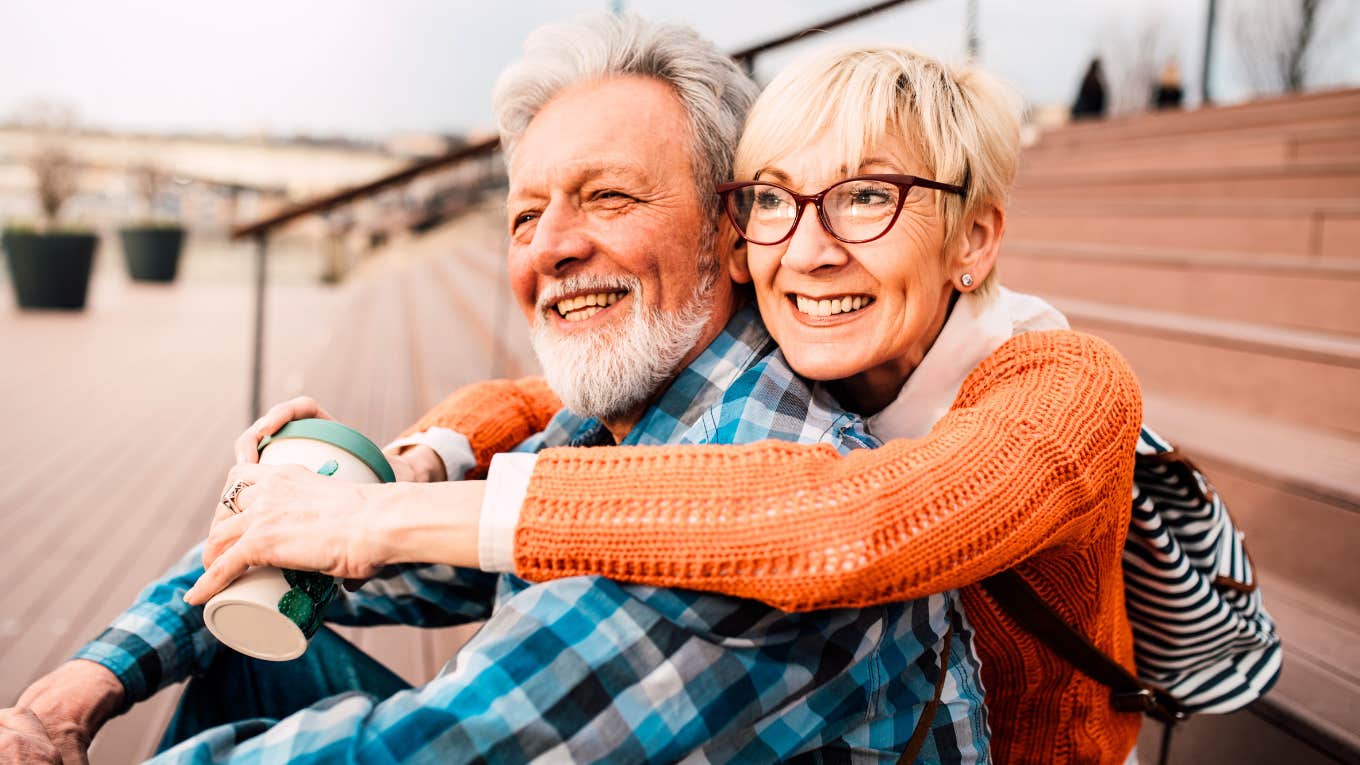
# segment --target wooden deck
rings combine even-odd
[[[251,293],[248,256],[241,259],[238,278],[186,279],[168,287],[131,284],[123,274],[117,252],[103,249],[87,310],[78,314],[15,311],[7,284],[0,288],[0,412],[5,426],[0,466],[8,477],[0,487],[0,620],[0,706],[9,705],[30,681],[60,663],[131,602],[136,592],[203,536],[231,459],[231,442],[247,423]],[[459,384],[493,375],[520,375],[533,370],[522,319],[504,294],[503,247],[486,221],[472,218],[414,242],[393,244],[390,254],[364,264],[342,288],[272,285],[267,306],[266,403],[305,392],[321,401],[336,417],[383,442]],[[469,630],[380,629],[347,631],[347,636],[414,683],[434,675]],[[149,754],[174,703],[175,688],[109,724],[91,751],[95,763],[135,762]]]

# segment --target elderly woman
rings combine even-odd
[[[432,546],[430,560],[506,570],[534,580],[596,573],[632,582],[717,591],[797,610],[879,604],[960,588],[977,635],[993,733],[993,753],[1000,762],[1125,762],[1139,728],[1139,716],[1112,709],[1108,689],[1084,676],[1011,621],[976,583],[1012,568],[1094,645],[1131,668],[1131,634],[1124,608],[1120,558],[1130,515],[1131,474],[1140,420],[1140,391],[1127,366],[1104,342],[1071,332],[1052,307],[996,285],[995,269],[1018,152],[1018,113],[1011,97],[989,77],[974,69],[954,70],[906,48],[880,47],[829,52],[806,59],[783,72],[759,98],[737,151],[737,180],[716,190],[745,246],[732,267],[734,280],[753,284],[761,315],[795,371],[824,384],[842,404],[865,415],[886,446],[841,458],[829,449],[770,442],[750,446],[559,449],[540,453],[529,481],[494,479],[482,510],[482,485],[469,481],[469,507],[450,509],[450,518],[480,513],[481,557],[471,537],[457,551]],[[467,438],[480,465],[541,427],[559,405],[540,381],[484,383],[457,393],[411,429],[427,445],[449,429]],[[400,469],[413,478],[456,477],[478,468],[421,446],[407,450]],[[300,400],[276,408],[242,437],[241,460],[250,461],[256,441],[291,417],[325,415],[312,401]],[[372,561],[333,574],[360,573],[384,561],[375,543]],[[214,540],[214,551],[233,545],[234,535]]]

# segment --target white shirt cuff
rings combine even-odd
[[[430,447],[438,454],[445,467],[447,480],[461,480],[467,472],[476,466],[476,460],[467,437],[453,430],[439,427],[435,427],[391,442],[384,448],[384,452],[406,446],[422,445]]]
[[[490,572],[514,573],[514,534],[537,458],[537,454],[521,453],[503,453],[493,456],[490,464],[479,523],[479,563],[482,570]]]

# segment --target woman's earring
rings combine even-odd
[[[965,288],[971,288],[974,282],[973,277],[968,273],[963,273],[960,279],[961,284]]]

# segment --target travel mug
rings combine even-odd
[[[338,580],[325,574],[260,567],[253,567],[205,603],[203,618],[208,630],[228,647],[254,658],[279,661],[300,657],[324,619],[325,611],[337,593]],[[357,431],[330,420],[306,419],[290,422],[260,443],[260,464],[299,464],[337,480],[359,483],[394,482],[394,472],[379,447]]]

